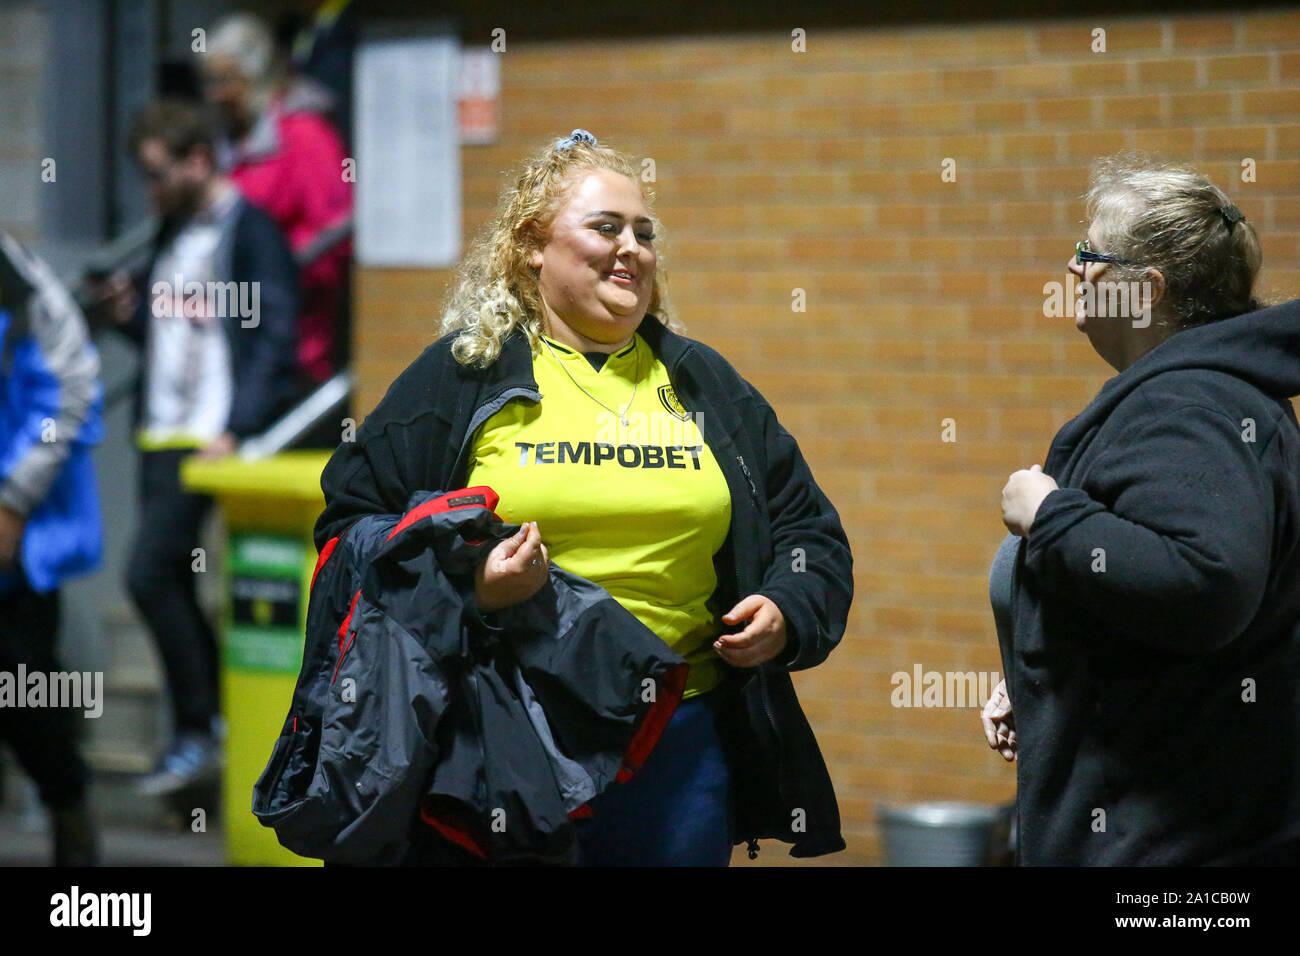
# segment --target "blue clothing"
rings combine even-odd
[[[681,702],[642,769],[626,783],[612,786],[590,801],[593,817],[576,821],[583,866],[728,866],[732,851],[732,799],[730,775],[715,722],[713,695],[706,693]]]
[[[0,503],[26,517],[17,570],[0,573],[0,595],[26,585],[41,595],[53,591],[68,577],[91,570],[100,562],[101,522],[91,447],[102,439],[102,387],[98,379],[99,359],[79,310],[46,267],[6,236],[0,236],[0,401]]]

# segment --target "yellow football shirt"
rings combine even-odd
[[[532,364],[541,402],[511,401],[483,424],[474,440],[467,485],[490,485],[500,497],[497,513],[512,524],[535,520],[552,563],[599,585],[691,664],[684,698],[715,688],[721,679],[723,666],[711,643],[722,628],[705,606],[717,583],[712,559],[726,539],[732,513],[727,482],[693,419],[674,394],[666,368],[639,334],[634,341],[595,369],[584,355],[546,336]],[[619,419],[626,406],[626,427]]]

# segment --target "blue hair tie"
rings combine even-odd
[[[580,142],[588,144],[594,147],[598,145],[596,138],[588,131],[581,129],[574,129],[569,136],[556,142],[555,148],[561,150],[565,150],[570,148]]]

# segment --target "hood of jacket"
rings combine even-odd
[[[1282,401],[1300,395],[1300,298],[1289,302],[1178,332],[1139,358],[1130,367],[1108,380],[1088,407],[1062,429],[1057,442],[1068,447],[1109,414],[1134,391],[1156,377],[1170,372],[1197,371],[1224,373],[1241,379],[1272,399]]]

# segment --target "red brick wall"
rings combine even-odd
[[[849,851],[823,862],[880,863],[877,803],[946,798],[1001,803],[1014,795],[1014,771],[984,745],[976,709],[894,709],[889,675],[900,670],[1001,671],[987,596],[988,563],[1003,534],[997,497],[1009,471],[1042,461],[1054,430],[1084,406],[1110,372],[1066,319],[1043,318],[1043,282],[1064,278],[1065,261],[1085,229],[1081,200],[1090,159],[1125,146],[1155,149],[1198,165],[1230,193],[1262,235],[1266,288],[1287,299],[1300,290],[1300,127],[1300,10],[1199,18],[1092,19],[1038,24],[810,33],[805,54],[792,52],[789,33],[620,42],[528,44],[514,37],[503,59],[503,124],[498,145],[463,148],[466,236],[475,234],[492,208],[507,169],[548,140],[582,126],[616,147],[655,160],[671,299],[689,334],[719,348],[771,401],[845,521],[855,554],[857,596],[844,641],[827,664],[795,678],[838,790]],[[448,273],[365,269],[358,277],[356,348],[363,410],[373,406],[390,380],[432,339]],[[1105,28],[1107,53],[1091,52],[1093,27]],[[1240,182],[1244,157],[1257,161],[1257,182]],[[941,442],[941,420],[956,420],[957,442]],[[956,159],[956,182],[941,181],[941,162]],[[807,312],[790,310],[795,288],[807,292]],[[759,860],[782,863],[785,854],[774,844]]]

